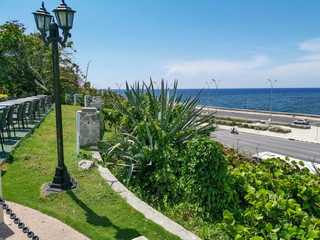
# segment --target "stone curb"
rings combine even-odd
[[[101,175],[108,183],[115,192],[119,193],[121,197],[127,201],[127,203],[140,212],[147,218],[160,225],[169,232],[178,236],[184,240],[200,240],[202,239],[184,228],[159,212],[151,207],[147,204],[138,198],[121,183],[108,169],[103,167],[99,165],[98,169]],[[98,161],[102,161],[101,157],[99,152],[92,152],[92,157],[98,160]]]

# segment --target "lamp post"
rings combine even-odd
[[[72,35],[68,32],[72,27],[73,23],[73,19],[75,11],[73,10],[65,4],[64,0],[61,3],[53,12],[54,12],[59,25],[56,24],[52,15],[48,12],[46,10],[42,1],[42,7],[38,11],[33,13],[37,27],[41,34],[40,37],[44,42],[47,47],[51,42],[52,48],[53,69],[54,79],[53,83],[55,100],[56,120],[57,146],[58,156],[58,163],[53,181],[45,184],[45,194],[48,194],[72,189],[77,187],[77,183],[75,179],[71,178],[64,163],[63,141],[62,118],[61,108],[60,89],[59,57],[58,48],[58,43],[64,48],[67,40]],[[59,36],[59,28],[61,28],[63,32],[62,31],[63,38]],[[49,36],[46,35],[49,30]]]
[[[93,60],[90,60],[87,65],[86,74],[84,86],[85,90],[86,88],[86,86],[88,73],[90,62]]]
[[[272,111],[272,96],[274,83],[277,81],[276,79],[273,81],[269,79],[267,80],[270,82],[271,86],[271,90],[270,105],[270,123],[272,120],[272,115],[271,117]]]
[[[246,111],[246,122],[248,122],[248,100],[247,98]]]
[[[219,84],[222,80],[222,79],[217,82],[215,79],[213,79],[211,80],[215,83],[216,91],[216,106],[215,121],[215,125],[217,128],[217,102],[218,90]]]
[[[209,105],[210,91],[209,93],[210,89],[210,84],[211,86],[212,82],[208,83],[209,82],[206,82],[208,89],[208,98],[207,111],[208,115],[209,113]]]

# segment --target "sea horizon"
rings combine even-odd
[[[178,94],[182,94],[182,101],[190,95],[193,97],[201,91],[199,98],[199,105],[208,106],[216,106],[216,99],[217,101],[217,106],[220,107],[235,109],[266,111],[270,111],[270,105],[273,112],[280,112],[302,114],[320,115],[320,88],[272,88],[272,103],[271,100],[271,88],[220,88],[216,90],[216,88],[207,88],[189,89],[179,88],[177,90]],[[119,93],[123,94],[125,90],[123,89],[115,89],[115,91],[119,91]],[[155,88],[156,93],[161,90]]]

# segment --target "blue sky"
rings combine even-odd
[[[271,86],[267,79],[278,79],[274,87],[320,87],[320,0],[197,0],[110,0],[106,1],[98,0],[85,1],[65,0],[66,4],[76,11],[73,28],[71,32],[77,53],[73,56],[85,74],[87,65],[91,59],[88,75],[88,80],[97,88],[117,88],[117,84],[123,88],[125,82],[148,81],[150,77],[158,84],[163,77],[170,85],[175,79],[179,80],[178,88],[203,88],[212,79],[221,80],[219,88],[267,88]],[[33,0],[25,1],[21,0],[9,1],[0,0],[0,25],[9,20],[19,20],[26,25],[28,32],[37,32],[32,13],[40,8],[42,2]],[[59,0],[46,0],[45,7],[50,12],[60,4]]]

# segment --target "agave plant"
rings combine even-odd
[[[125,166],[130,166],[129,178],[135,168],[139,171],[146,164],[151,166],[157,163],[151,159],[146,159],[143,153],[143,149],[148,148],[151,153],[162,147],[169,145],[176,148],[183,148],[187,142],[196,136],[205,135],[215,130],[214,125],[209,123],[214,113],[203,117],[201,114],[202,108],[198,108],[200,91],[195,97],[188,96],[184,101],[181,101],[183,95],[178,95],[177,90],[178,81],[174,82],[173,90],[171,92],[167,85],[162,80],[160,94],[156,95],[152,80],[150,80],[150,84],[143,83],[142,86],[138,83],[131,87],[126,82],[126,89],[125,94],[129,105],[123,105],[121,100],[115,97],[114,107],[125,117],[130,120],[134,125],[133,132],[128,132],[124,129],[119,129],[123,138],[115,139],[115,146],[108,142],[102,142],[99,151],[105,152],[107,156],[116,155],[124,162]],[[131,108],[135,109],[135,114],[132,114]]]

